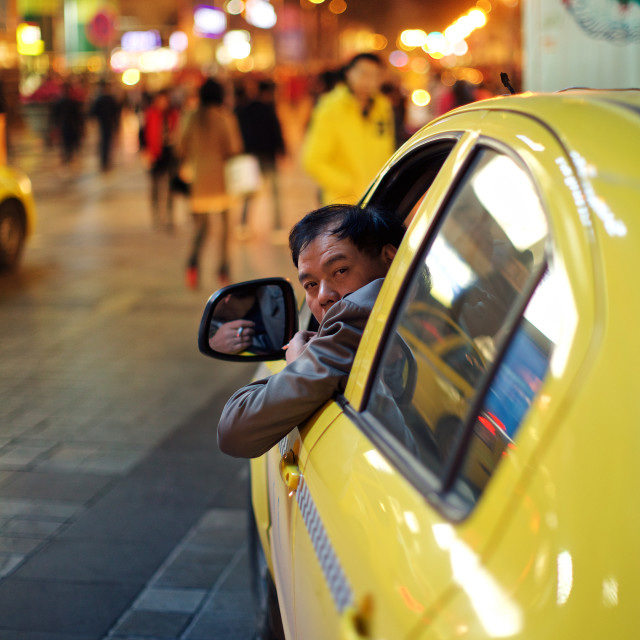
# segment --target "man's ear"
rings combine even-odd
[[[387,268],[389,268],[397,252],[397,248],[391,244],[387,244],[382,247],[381,255],[384,261]]]

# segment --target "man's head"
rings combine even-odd
[[[259,82],[258,87],[258,99],[267,102],[273,102],[276,87],[274,82],[269,80],[264,80]]]
[[[224,100],[224,88],[220,83],[209,77],[201,86],[199,92],[200,101],[203,106],[211,106],[215,105],[218,106],[222,104]]]
[[[292,228],[289,239],[293,262],[298,269],[299,279],[305,291],[307,303],[316,319],[320,322],[330,307],[341,298],[374,280],[385,276],[404,234],[405,228],[401,221],[393,214],[373,209],[349,205],[332,205],[310,212]]]
[[[358,101],[365,105],[380,91],[384,78],[384,68],[381,59],[373,53],[361,53],[353,57],[346,66],[344,70],[345,81]]]

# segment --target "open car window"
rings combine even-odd
[[[419,147],[404,156],[401,161],[389,168],[371,194],[367,194],[369,198],[368,204],[377,208],[396,212],[399,217],[408,225],[441,168],[457,142],[457,138],[448,138]]]

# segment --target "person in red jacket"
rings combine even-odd
[[[163,227],[169,231],[173,230],[173,195],[171,187],[171,180],[177,169],[177,160],[174,148],[179,134],[179,110],[171,105],[169,90],[158,91],[145,115],[145,128],[144,133],[147,159],[150,170],[151,182],[151,197],[152,219],[155,228]]]

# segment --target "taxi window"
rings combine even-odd
[[[368,200],[368,204],[383,210],[395,211],[408,226],[438,173],[457,141],[457,136],[450,139],[443,139],[418,148],[407,154],[384,174],[379,184]]]
[[[470,507],[476,502],[493,474],[499,462],[512,451],[516,449],[515,436],[547,374],[554,349],[558,341],[558,328],[561,322],[557,315],[562,306],[558,301],[558,295],[549,295],[557,290],[555,272],[550,269],[537,287],[526,309],[493,374],[474,421],[466,436],[464,445],[461,449],[462,463],[454,472],[452,489],[459,499]]]
[[[453,194],[413,274],[378,366],[366,412],[392,436],[392,440],[427,468],[443,489],[450,480],[452,465],[462,460],[461,447],[468,445],[469,438],[464,432],[499,363],[510,363],[513,359],[500,357],[508,343],[519,345],[521,339],[512,340],[524,307],[545,267],[545,247],[549,238],[546,218],[529,175],[512,158],[486,147],[478,153]],[[515,394],[517,386],[505,383],[514,367],[504,367],[504,373],[487,399],[486,411],[490,412],[508,387]],[[522,332],[546,353],[548,349],[543,340],[534,340],[535,331]],[[516,423],[523,418],[521,410],[510,417]],[[478,465],[467,455],[463,466]],[[462,471],[456,486],[467,485]],[[544,374],[543,368],[535,368],[540,379]],[[515,352],[531,354],[530,347]],[[484,484],[472,492],[476,498]]]

